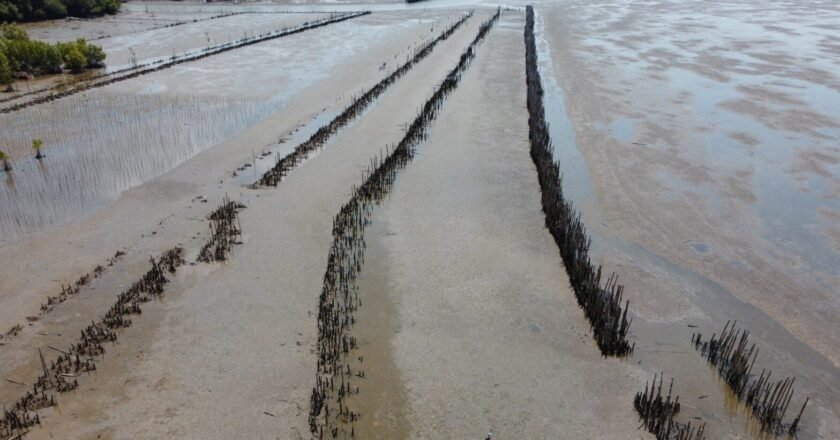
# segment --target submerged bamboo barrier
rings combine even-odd
[[[499,10],[481,26],[477,35],[462,54],[458,63],[450,72],[408,128],[404,137],[395,148],[388,148],[386,154],[373,159],[364,181],[360,187],[353,188],[350,200],[343,205],[333,222],[333,240],[330,248],[323,286],[319,301],[316,383],[311,394],[309,418],[311,432],[314,438],[355,438],[355,422],[362,416],[348,406],[347,397],[359,393],[359,387],[354,384],[357,377],[364,377],[364,370],[352,371],[349,354],[356,346],[356,341],[349,329],[355,322],[354,313],[361,304],[355,281],[363,266],[365,246],[364,229],[369,224],[374,205],[379,204],[389,192],[398,173],[414,156],[416,146],[427,138],[430,125],[435,120],[447,96],[454,91],[476,54],[476,48],[499,18]]]
[[[617,277],[614,273],[602,284],[602,267],[593,265],[588,254],[591,241],[579,214],[574,208],[572,202],[564,198],[562,188],[562,175],[552,153],[553,147],[543,105],[543,90],[538,65],[534,29],[534,9],[529,5],[526,9],[526,24],[525,31],[527,95],[531,150],[531,156],[536,166],[542,197],[542,208],[545,215],[545,224],[557,244],[577,300],[589,321],[596,342],[603,356],[623,356],[631,354],[635,345],[628,342],[627,337],[630,322],[627,318],[628,300],[622,309],[623,286],[618,284]]]
[[[112,72],[85,83],[70,88],[6,107],[0,108],[0,114],[11,113],[32,106],[61,99],[85,91],[159,71],[176,65],[201,59],[239,48],[295,34],[316,28],[370,14],[370,11],[360,11],[333,15],[327,18],[280,30],[252,37],[245,38],[192,52],[179,57],[175,56],[164,60]],[[95,80],[105,77],[100,81]]]
[[[720,335],[715,334],[707,341],[703,341],[700,333],[692,334],[692,344],[718,372],[740,402],[750,409],[753,416],[757,419],[762,431],[778,435],[785,434],[794,435],[798,429],[802,414],[808,402],[807,397],[793,423],[785,423],[784,418],[793,395],[795,378],[788,377],[774,382],[770,381],[771,371],[763,369],[757,378],[752,372],[759,352],[754,343],[749,345],[749,331],[736,328],[737,321],[733,322],[728,321]]]
[[[215,261],[225,261],[232,250],[233,244],[241,244],[241,225],[238,218],[238,212],[246,207],[243,204],[229,200],[226,195],[221,205],[209,215],[210,236],[207,242],[202,247],[196,261],[208,263]]]
[[[327,124],[319,129],[308,139],[296,147],[293,152],[278,160],[274,167],[265,172],[254,187],[265,186],[277,186],[289,172],[307,158],[310,154],[323,146],[331,136],[360,114],[395,82],[431,53],[437,44],[447,39],[464,23],[472,16],[474,12],[470,11],[436,38],[417,50],[412,58],[355,100],[340,114]]]
[[[655,435],[657,440],[704,440],[705,424],[692,427],[691,422],[685,423],[675,422],[674,418],[680,411],[679,395],[671,401],[674,382],[671,378],[667,396],[663,399],[662,394],[662,387],[664,375],[659,375],[659,382],[657,386],[657,375],[655,375],[652,383],[646,383],[644,392],[636,393],[634,400],[634,407],[639,415],[643,427],[649,432]]]
[[[137,281],[119,295],[116,302],[98,322],[93,322],[81,331],[80,339],[65,350],[54,349],[62,354],[48,364],[42,352],[38,350],[40,359],[41,371],[31,389],[17,400],[11,408],[4,408],[0,424],[0,438],[20,438],[33,427],[40,424],[40,418],[36,410],[56,405],[55,393],[62,393],[74,390],[78,387],[78,375],[96,370],[96,360],[105,353],[105,343],[117,341],[117,329],[129,327],[132,323],[130,316],[142,313],[141,304],[148,302],[161,296],[168,281],[167,273],[172,274],[184,263],[182,248],[176,247],[164,253],[157,261],[153,257],[150,262],[152,267]]]

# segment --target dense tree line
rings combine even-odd
[[[10,84],[16,75],[39,75],[53,73],[60,73],[65,69],[75,73],[81,72],[86,68],[102,67],[106,56],[101,47],[87,43],[84,39],[79,39],[73,42],[61,42],[54,44],[29,39],[25,30],[19,26],[12,24],[1,24],[0,29],[0,84]]]
[[[0,0],[0,22],[33,21],[67,17],[65,16],[84,17],[97,16],[116,13],[119,9],[121,4],[121,0]]]

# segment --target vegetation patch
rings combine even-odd
[[[106,55],[100,46],[87,43],[83,38],[72,42],[61,42],[53,44],[30,39],[26,31],[18,25],[12,24],[1,24],[0,29],[0,84],[9,85],[16,79],[26,79],[39,75],[61,73],[68,70],[74,73],[80,73],[89,68],[103,68]]]
[[[0,0],[0,22],[29,21],[35,21],[68,17],[92,17],[107,14],[114,14],[120,10],[121,0]]]

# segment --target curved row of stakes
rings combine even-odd
[[[630,323],[627,318],[628,301],[622,309],[623,286],[618,285],[616,275],[611,275],[605,284],[601,284],[602,268],[593,266],[588,253],[591,241],[582,222],[571,201],[564,198],[562,187],[562,176],[558,163],[554,160],[552,143],[543,105],[543,90],[539,71],[534,31],[534,11],[529,5],[526,9],[525,44],[526,52],[527,103],[529,114],[529,135],[531,146],[531,156],[536,166],[542,197],[542,208],[545,215],[545,224],[558,247],[576,297],[590,323],[596,343],[604,356],[625,356],[631,354],[635,344],[631,345],[626,338]]]
[[[462,76],[476,56],[476,49],[499,18],[501,10],[497,10],[493,16],[481,25],[475,38],[462,54],[458,63],[450,72],[408,128],[403,139],[383,157],[373,159],[364,181],[360,187],[353,189],[351,198],[341,209],[333,221],[333,240],[330,248],[322,292],[319,299],[316,384],[311,393],[309,420],[312,435],[317,438],[355,438],[355,423],[362,415],[349,407],[345,398],[360,391],[354,384],[357,377],[364,377],[364,370],[353,371],[350,364],[351,351],[356,347],[356,341],[349,330],[355,322],[354,313],[361,304],[357,292],[356,279],[363,265],[365,248],[364,231],[370,220],[374,205],[379,204],[388,193],[399,171],[405,167],[414,156],[416,146],[427,138],[429,128],[441,109],[447,96],[455,90]]]
[[[436,38],[415,51],[413,58],[402,65],[359,97],[352,100],[351,104],[340,114],[327,124],[321,127],[308,139],[300,144],[289,154],[278,160],[274,167],[265,172],[254,187],[265,186],[277,186],[287,174],[309,156],[313,152],[322,147],[332,135],[360,114],[393,84],[424,58],[431,54],[437,44],[447,39],[464,23],[473,15],[472,10]]]
[[[43,408],[56,405],[55,392],[62,393],[74,390],[78,387],[77,377],[82,374],[96,370],[96,362],[105,352],[105,342],[115,342],[118,337],[117,330],[129,327],[132,323],[130,316],[143,313],[140,305],[162,296],[165,287],[169,282],[166,274],[174,274],[183,263],[183,248],[177,247],[165,252],[158,260],[150,259],[151,268],[140,279],[119,295],[117,301],[98,322],[93,322],[81,331],[80,339],[65,350],[53,348],[61,354],[48,365],[40,348],[39,353],[42,372],[33,385],[32,389],[19,398],[10,409],[5,408],[0,423],[0,438],[20,438],[34,426],[40,424],[40,418],[36,411]]]
[[[592,266],[588,252],[591,241],[582,222],[571,201],[564,198],[559,164],[554,160],[552,144],[543,106],[543,91],[538,65],[534,28],[534,8],[528,5],[526,11],[525,45],[531,154],[537,169],[547,227],[557,243],[578,302],[588,318],[597,344],[603,355],[624,356],[632,354],[635,344],[630,344],[626,338],[630,323],[627,318],[628,301],[621,307],[623,288],[618,283],[615,275],[610,276],[605,285],[601,285],[601,267]],[[762,431],[773,435],[796,434],[808,398],[792,423],[784,423],[783,419],[793,394],[793,377],[770,383],[770,372],[763,370],[757,377],[752,373],[757,353],[754,345],[747,348],[747,332],[737,331],[727,323],[720,337],[703,342],[700,334],[692,335],[692,342],[730,387],[737,398],[750,408],[753,416],[758,420]],[[671,391],[663,401],[661,394],[662,377],[655,393],[656,381],[635,397],[634,406],[642,421],[642,425],[660,440],[700,440],[704,438],[705,425],[696,427],[674,421],[673,417],[679,412],[678,397],[671,402]]]

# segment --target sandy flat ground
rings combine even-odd
[[[346,199],[350,185],[360,183],[360,170],[385,144],[397,142],[402,135],[401,124],[411,120],[418,106],[451,67],[478,27],[477,16],[398,83],[362,120],[347,129],[328,149],[296,170],[277,190],[270,189],[243,195],[247,208],[242,217],[246,244],[236,250],[234,260],[209,272],[203,265],[185,269],[159,308],[152,308],[151,317],[128,330],[103,363],[100,371],[81,386],[84,391],[63,397],[61,414],[48,415],[45,429],[32,436],[66,435],[123,438],[177,436],[192,438],[226,438],[246,431],[258,437],[295,438],[297,432],[307,435],[306,416],[314,362],[309,352],[315,341],[315,309],[331,235],[332,216]]]
[[[409,33],[396,38],[359,47],[360,53],[350,64],[341,66],[342,75],[329,75],[291,97],[285,111],[276,113],[250,129],[181,165],[170,172],[125,192],[113,204],[92,213],[79,221],[6,243],[0,249],[3,271],[0,281],[0,289],[3,293],[0,322],[4,332],[16,324],[25,324],[24,317],[37,314],[40,305],[48,296],[57,294],[61,284],[70,284],[119,250],[127,252],[120,266],[134,269],[122,282],[134,279],[143,271],[150,255],[156,255],[176,244],[201,243],[207,227],[203,219],[219,202],[225,194],[236,197],[248,192],[239,182],[230,178],[231,172],[241,164],[252,160],[252,149],[271,144],[309,121],[326,107],[342,108],[346,100],[335,100],[349,90],[360,90],[371,85],[388,73],[378,69],[382,62],[410,45],[418,36]],[[24,334],[12,341],[4,340],[3,355],[12,353],[11,346],[30,351],[32,347],[42,343],[26,338],[37,337],[38,327],[32,324]],[[102,304],[109,304],[117,290],[101,292],[107,299]],[[20,357],[17,362],[35,362],[31,356]],[[74,315],[86,322],[90,312]],[[13,369],[18,364],[4,361],[4,368]],[[2,382],[0,390],[8,390],[9,382]],[[197,201],[196,196],[204,196],[210,203]],[[459,14],[447,12],[454,21]]]
[[[587,334],[589,327],[576,304],[553,241],[543,226],[536,175],[529,153],[525,99],[523,21],[522,13],[507,13],[489,35],[458,90],[449,98],[428,142],[419,147],[419,155],[398,180],[390,199],[380,208],[388,232],[376,238],[385,242],[389,294],[397,303],[398,328],[390,343],[408,396],[406,413],[412,428],[407,438],[482,438],[491,430],[497,438],[636,438],[635,417],[627,402],[612,395],[628,395],[639,382],[632,364],[603,359]],[[582,375],[573,373],[597,369],[599,373]],[[363,303],[367,292],[360,292]]]

